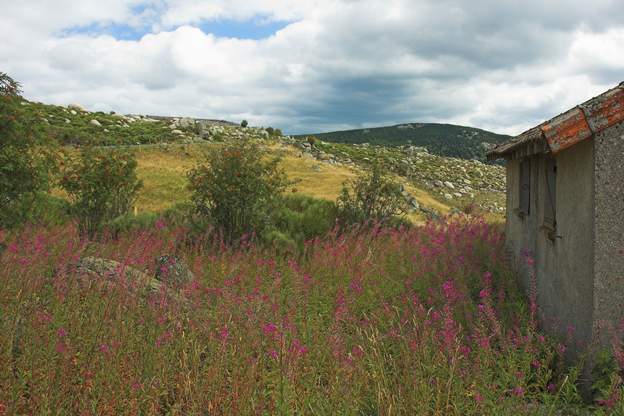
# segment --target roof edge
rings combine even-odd
[[[588,139],[614,125],[624,121],[624,81],[619,85],[529,130],[515,137],[510,141],[499,145],[487,153],[488,160],[493,160],[508,156],[522,146],[539,141],[545,141],[551,154],[556,154],[584,140]]]

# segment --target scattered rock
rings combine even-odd
[[[186,117],[181,119],[176,122],[176,126],[180,128],[184,128],[186,129],[195,126],[195,120],[191,118]]]
[[[68,111],[69,110],[85,112],[86,110],[81,106],[77,104],[71,104],[67,106]]]
[[[101,127],[101,123],[97,120],[96,119],[92,119],[91,121],[90,119],[90,124],[94,126]]]
[[[455,188],[454,184],[448,181],[445,181],[444,184],[447,188],[454,190]]]
[[[77,271],[91,277],[97,278],[114,279],[119,279],[122,275],[131,281],[140,283],[151,291],[159,291],[162,285],[158,280],[153,278],[147,274],[134,268],[112,260],[93,257],[84,257],[79,262],[77,266]]]
[[[172,130],[171,133],[174,134],[179,135],[183,135],[184,133],[183,131],[176,129],[174,130]]]
[[[194,275],[182,260],[176,256],[166,255],[162,255],[156,261],[156,277],[159,281],[172,284],[176,286],[182,286],[194,280]]]

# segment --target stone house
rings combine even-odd
[[[527,291],[536,288],[540,325],[548,331],[569,338],[574,348],[569,349],[571,359],[589,346],[606,345],[610,340],[604,327],[612,327],[624,321],[624,82],[617,87],[525,132],[488,152],[489,160],[506,158],[507,193],[506,235],[507,243],[520,275],[521,285]]]

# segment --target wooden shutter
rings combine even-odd
[[[546,189],[544,203],[544,224],[545,226],[554,230],[556,227],[556,180],[557,168],[556,161],[553,157],[546,160],[545,167],[545,181]]]
[[[524,159],[520,164],[520,186],[519,191],[520,193],[519,198],[520,204],[519,208],[519,212],[524,215],[530,215],[530,211],[531,183],[531,166],[530,159]]]

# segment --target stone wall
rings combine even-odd
[[[594,219],[594,230],[595,250],[594,259],[595,267],[594,308],[596,333],[604,343],[609,342],[608,335],[598,329],[602,323],[609,325],[618,325],[624,318],[624,123],[620,123],[595,136],[595,185],[596,193]]]

